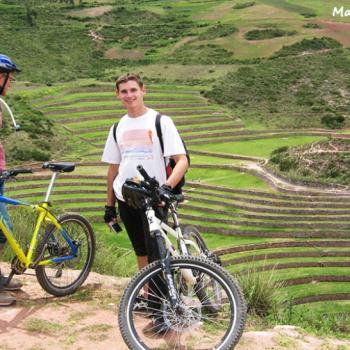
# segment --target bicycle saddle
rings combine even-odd
[[[52,162],[45,162],[42,166],[43,169],[49,169],[54,172],[70,172],[74,171],[75,167],[75,163],[69,162],[56,162],[58,163]]]

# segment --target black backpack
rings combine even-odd
[[[160,123],[162,115],[159,112],[156,117],[155,125],[157,134],[160,144],[163,155],[164,153],[164,145],[162,132],[161,127],[161,123]],[[164,156],[164,160],[166,169],[166,177],[168,178],[171,174],[176,164],[175,160],[171,158],[170,157],[169,162],[170,163],[166,164],[166,160]],[[183,177],[179,182],[173,189],[174,194],[181,194],[182,192],[182,188],[185,184],[185,177]],[[185,143],[183,139],[181,138],[186,154],[187,159],[188,161],[189,166],[190,164],[190,157]],[[118,122],[116,122],[113,127],[113,136],[116,143],[117,143],[116,135],[116,131],[118,124]]]

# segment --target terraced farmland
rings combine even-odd
[[[211,245],[221,256],[224,266],[234,274],[253,267],[265,274],[273,273],[274,278],[284,283],[281,292],[284,298],[300,309],[304,304],[317,305],[316,310],[331,310],[335,305],[343,311],[350,312],[350,279],[349,275],[350,259],[350,192],[330,191],[289,186],[272,186],[267,174],[257,172],[253,165],[263,168],[264,155],[235,151],[234,146],[236,141],[248,139],[263,141],[280,137],[291,140],[298,135],[309,136],[309,140],[327,136],[329,132],[321,129],[296,131],[284,130],[246,130],[240,119],[218,105],[211,104],[200,95],[201,87],[168,87],[155,85],[149,89],[147,97],[148,105],[172,117],[190,148],[193,164],[187,176],[188,182],[185,189],[186,201],[181,206],[182,224],[191,224],[197,226]],[[57,182],[52,198],[53,202],[65,210],[79,211],[95,222],[101,222],[103,205],[105,201],[106,167],[99,161],[109,128],[124,113],[120,103],[114,98],[112,85],[103,84],[99,86],[82,86],[65,90],[58,94],[33,100],[35,106],[57,123],[94,148],[86,154],[86,161],[79,163],[74,174],[62,174]],[[44,172],[39,175],[23,177],[16,182],[8,184],[8,195],[25,200],[38,200],[44,196],[43,191],[50,175]],[[232,143],[233,149],[225,152],[219,147],[227,142]]]

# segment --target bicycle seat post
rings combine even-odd
[[[49,197],[52,191],[53,187],[57,174],[57,172],[53,172],[51,178],[47,191],[44,201],[44,202],[48,203],[49,201]]]

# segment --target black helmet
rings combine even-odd
[[[17,66],[8,56],[1,54],[0,55],[0,73],[8,73],[15,72],[15,71],[19,72],[20,70]]]

